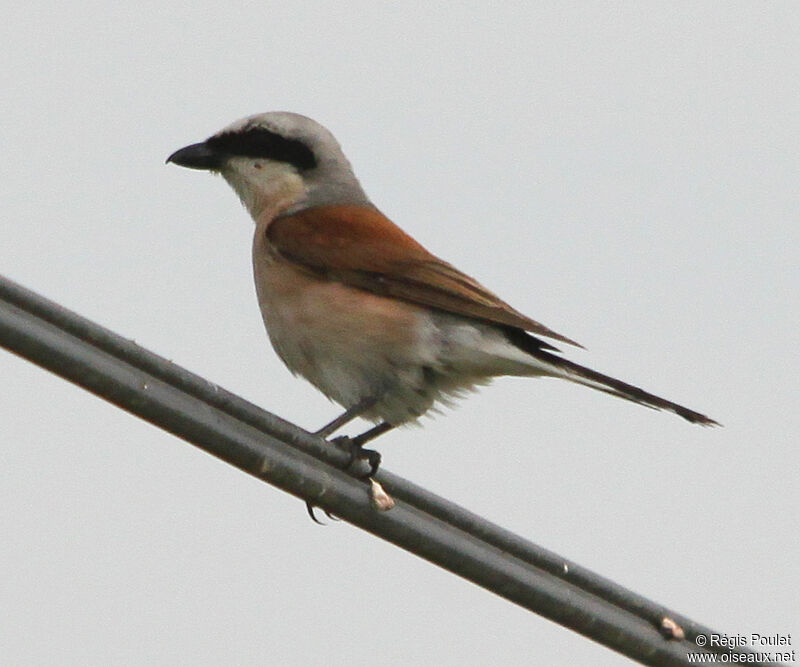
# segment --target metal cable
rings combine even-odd
[[[182,368],[0,276],[0,344],[22,356],[257,477],[337,515],[343,519],[644,664],[661,665],[688,665],[687,653],[702,651],[693,641],[699,635],[711,636],[713,631],[597,575],[389,472],[381,471],[377,478],[399,503],[390,512],[377,512],[371,505],[365,484],[338,469],[349,461],[348,453]],[[665,617],[681,627],[687,638],[667,640],[657,630]],[[708,647],[704,650],[730,654],[745,652],[742,648]]]

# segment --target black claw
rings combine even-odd
[[[307,513],[312,520],[319,525],[323,526],[327,525],[325,523],[319,520],[316,516],[314,512],[315,506],[311,504],[312,503],[307,501],[306,504]],[[326,511],[327,515],[332,518],[330,514]]]
[[[375,475],[381,463],[382,458],[379,451],[363,448],[362,444],[357,439],[350,439],[345,436],[336,440],[340,443],[347,443],[349,446],[349,456],[348,461],[344,469],[347,470],[358,460],[364,460],[368,463],[370,470],[365,474],[361,477],[366,478]]]
[[[365,458],[370,467],[370,470],[368,474],[364,476],[366,478],[374,476],[377,472],[380,466],[382,458],[380,452],[374,450],[363,449],[359,452],[360,458]]]

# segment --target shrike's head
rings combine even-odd
[[[269,112],[248,117],[235,122],[203,142],[185,147],[172,154],[167,160],[181,166],[220,173],[234,189],[255,220],[265,214],[272,217],[285,212],[293,212],[322,205],[341,204],[358,204],[371,206],[337,141],[327,129],[305,116],[287,112]]]

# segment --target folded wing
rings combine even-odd
[[[266,231],[271,247],[284,257],[319,275],[374,293],[438,309],[450,313],[516,328],[580,347],[578,343],[523,315],[473,279],[429,252],[377,210],[348,205],[331,205],[309,209],[273,220]],[[543,347],[553,348],[542,342]]]

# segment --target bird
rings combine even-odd
[[[166,163],[217,173],[231,186],[255,222],[252,256],[257,298],[269,339],[278,356],[293,374],[300,375],[346,411],[316,432],[326,438],[358,416],[376,425],[349,440],[353,457],[366,460],[373,474],[380,462],[380,454],[362,446],[396,426],[416,422],[423,414],[445,407],[498,376],[553,377],[580,384],[652,409],[671,412],[692,423],[712,427],[720,424],[708,416],[567,359],[554,343],[583,346],[521,313],[470,276],[430,252],[388,218],[369,199],[335,136],[327,129],[307,116],[289,112],[267,112],[239,119],[203,141],[172,152]]]

